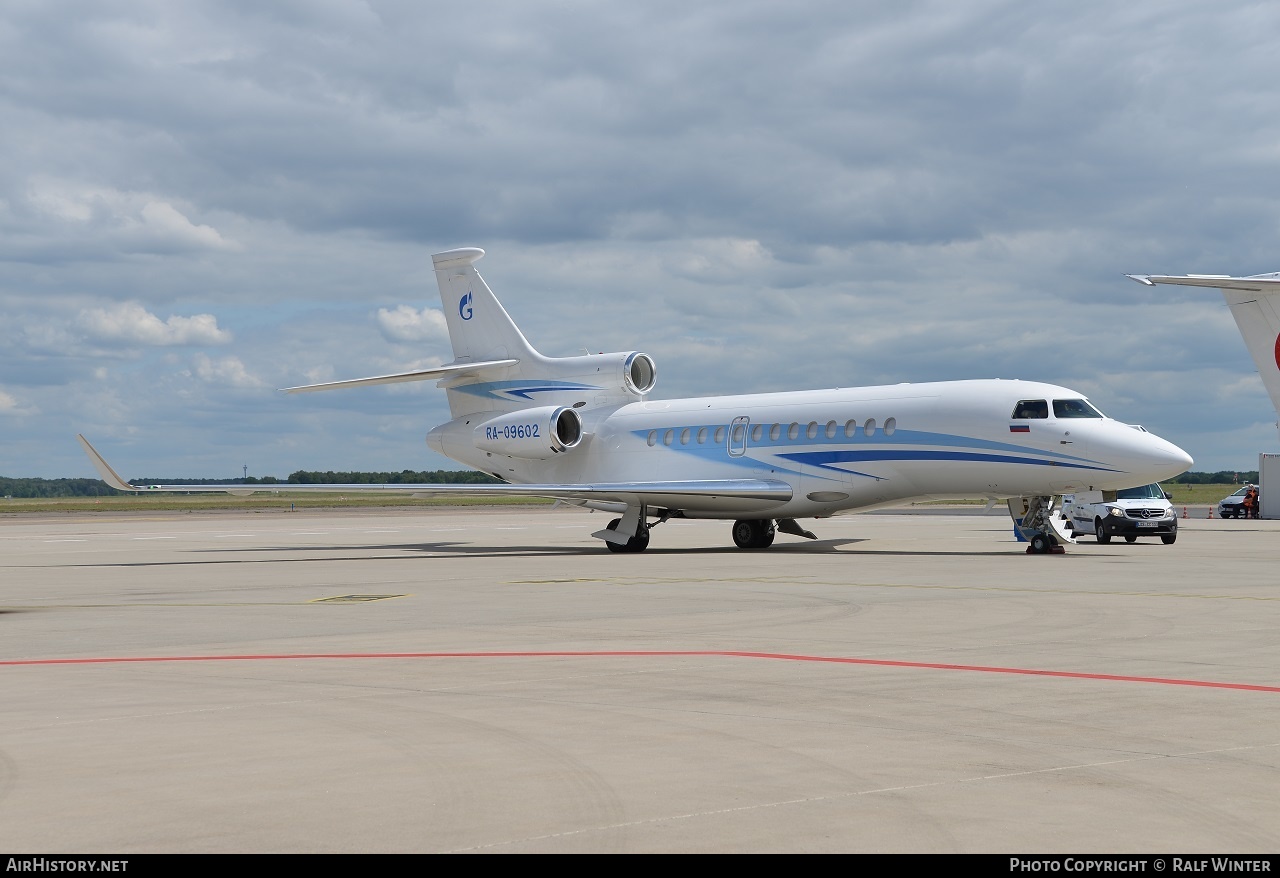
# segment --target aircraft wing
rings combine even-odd
[[[341,388],[378,385],[415,381],[439,379],[477,373],[514,365],[520,362],[517,358],[470,362],[457,362],[430,369],[412,371],[401,373],[283,388],[281,392],[296,393],[321,391]]]
[[[1198,275],[1176,276],[1141,275],[1125,275],[1131,279],[1149,286],[1165,284],[1248,291],[1276,290],[1280,288],[1280,276],[1269,274],[1270,275],[1247,277],[1235,277],[1223,275]]]
[[[576,484],[441,484],[431,483],[341,484],[249,483],[134,486],[120,477],[82,434],[77,438],[103,481],[115,489],[128,492],[214,492],[245,496],[255,493],[379,493],[383,494],[489,496],[521,496],[655,506],[706,511],[747,513],[766,509],[791,500],[793,493],[791,486],[784,481],[764,479],[738,479]]]

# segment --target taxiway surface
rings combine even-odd
[[[1005,514],[864,514],[808,523],[819,541],[781,535],[770,551],[735,550],[727,522],[670,522],[656,529],[647,553],[609,554],[590,534],[607,519],[578,510],[395,510],[0,517],[0,849],[15,853],[288,852],[694,852],[1277,853],[1280,846],[1280,588],[1275,581],[1280,523],[1185,519],[1176,545],[1084,542],[1060,556],[1026,556]]]

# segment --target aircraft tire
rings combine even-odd
[[[776,529],[772,520],[736,520],[733,526],[732,535],[735,543],[739,548],[748,549],[761,549],[768,548],[774,541]]]
[[[1095,534],[1097,542],[1101,544],[1108,544],[1111,540],[1111,536],[1104,532],[1103,524],[1100,519],[1095,519]]]
[[[649,533],[646,528],[641,534],[631,538],[624,544],[605,541],[610,551],[620,553],[643,552],[649,545]],[[621,519],[613,519],[606,527],[610,530],[616,530],[621,523]]]
[[[767,548],[771,546],[774,541],[776,534],[776,529],[772,520],[764,520],[760,522],[762,530],[756,548]]]
[[[1055,542],[1046,534],[1038,533],[1031,538],[1030,544],[1031,552],[1039,554],[1043,554],[1051,552]]]

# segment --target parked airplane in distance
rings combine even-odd
[[[433,379],[445,390],[453,419],[430,430],[426,441],[433,450],[505,481],[498,485],[129,485],[81,435],[79,439],[103,479],[121,491],[356,492],[539,496],[617,515],[595,535],[614,552],[639,552],[648,546],[652,528],[674,518],[732,520],[732,539],[742,549],[765,549],[782,533],[815,540],[800,520],[919,501],[983,498],[1005,502],[1031,553],[1061,552],[1060,542],[1074,542],[1056,501],[1063,492],[1122,489],[1164,480],[1187,470],[1193,461],[1183,450],[1143,429],[1105,416],[1079,392],[1053,384],[1007,379],[964,380],[661,400],[649,399],[658,372],[651,356],[636,351],[564,357],[544,357],[527,340],[474,267],[485,251],[467,247],[432,256],[454,355],[452,363],[433,369],[287,388],[295,393]]]

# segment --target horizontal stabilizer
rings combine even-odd
[[[380,385],[416,381],[450,378],[470,374],[480,374],[486,371],[499,369],[519,364],[519,359],[500,359],[476,362],[457,362],[430,369],[412,371],[401,373],[283,388],[281,392],[294,393],[313,392],[351,387]]]

